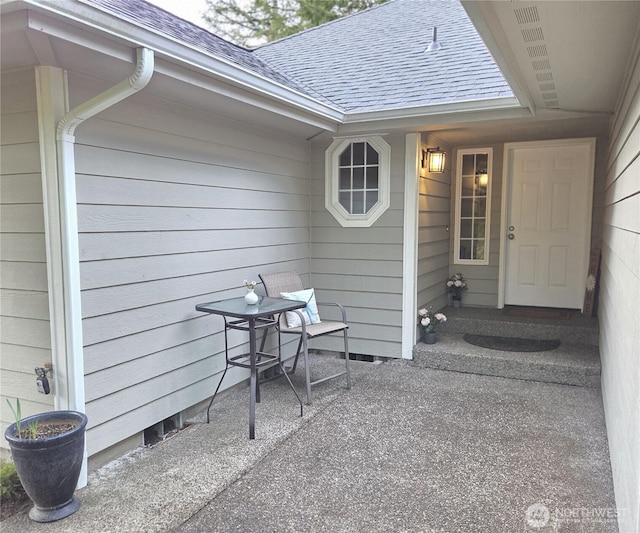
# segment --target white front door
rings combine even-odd
[[[591,139],[507,144],[507,212],[503,231],[506,231],[505,248],[506,254],[504,303],[508,305],[572,308],[582,308],[588,264],[591,218],[595,140]]]

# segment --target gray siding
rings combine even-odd
[[[640,48],[635,49],[635,63],[630,70],[630,82],[623,95],[612,126],[605,192],[602,238],[602,257],[599,300],[600,346],[602,365],[602,389],[606,416],[617,508],[623,510],[619,520],[620,533],[632,533],[640,530],[640,464],[638,457],[640,446],[640,418],[638,411],[640,398],[640,280]]]
[[[447,296],[446,281],[449,275],[451,207],[452,160],[454,156],[452,148],[431,135],[423,134],[423,150],[437,146],[447,152],[447,160],[444,174],[428,173],[426,169],[420,169],[419,192],[417,294],[418,307],[431,306],[437,310],[447,305]],[[416,309],[416,325],[418,321]]]
[[[356,228],[342,227],[325,208],[325,190],[324,155],[329,143],[314,145],[312,154],[311,247],[311,271],[310,282],[317,291],[319,301],[338,301],[346,307],[349,324],[349,348],[352,353],[389,357],[401,357],[401,327],[402,323],[404,176],[405,141],[403,135],[384,137],[391,147],[391,196],[390,207],[370,228]],[[340,337],[323,337],[313,341],[313,348],[342,351],[343,347]]]
[[[5,399],[21,398],[23,416],[50,410],[53,404],[53,395],[45,396],[36,391],[34,368],[51,361],[51,353],[42,190],[41,182],[35,74],[33,69],[2,73],[0,91],[2,95],[0,165],[0,365],[2,397],[0,397],[1,433],[13,420]],[[1,439],[3,448],[8,448],[5,439]]]
[[[144,91],[82,125],[77,131],[76,160],[87,413],[89,417],[88,446],[90,456],[212,395],[224,367],[222,318],[195,312],[195,304],[243,295],[242,279],[257,279],[261,271],[291,269],[308,272],[309,211],[308,186],[308,151],[307,144],[269,132],[257,131],[235,121],[211,116],[165,101],[158,101]],[[233,353],[247,351],[247,335],[236,331],[229,335]],[[225,388],[246,377],[238,368],[225,377]],[[87,83],[73,79],[79,93],[96,93]]]

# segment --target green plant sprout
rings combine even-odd
[[[21,406],[20,401],[17,397],[16,401],[16,405],[15,410],[9,399],[6,400],[14,416],[15,421],[17,429],[17,435],[20,436],[21,430],[21,418],[22,420],[21,411]]]
[[[33,439],[37,439],[38,421],[36,420],[30,422],[25,430],[24,435],[22,433],[22,417],[20,400],[17,397],[15,409],[8,399],[6,400],[13,414],[15,421],[17,430],[15,435],[20,438]]]
[[[26,431],[26,438],[31,439],[36,439],[37,437],[38,424],[38,420],[33,420],[33,421],[29,423],[27,428]]]

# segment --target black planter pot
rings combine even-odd
[[[26,492],[35,504],[29,513],[29,518],[37,522],[51,522],[67,517],[79,508],[80,503],[73,495],[78,481],[83,461],[85,433],[87,418],[85,414],[74,411],[52,411],[21,419],[22,428],[29,427],[30,423],[46,424],[52,422],[77,424],[74,428],[62,434],[38,439],[17,438],[17,424],[13,424],[6,429],[5,437],[9,444],[18,476]]]
[[[435,344],[437,340],[437,336],[435,331],[431,332],[424,332],[423,341],[426,344]]]

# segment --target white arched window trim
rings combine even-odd
[[[342,138],[334,140],[325,152],[325,207],[343,227],[369,227],[390,207],[390,146],[380,135],[372,136]],[[370,144],[379,154],[379,194],[377,203],[365,214],[351,214],[339,203],[339,156],[351,143],[365,142]]]

